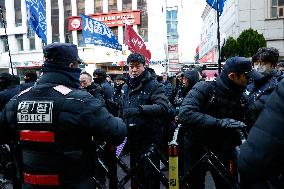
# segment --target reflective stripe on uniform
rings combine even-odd
[[[46,131],[37,131],[25,130],[21,130],[20,133],[20,140],[24,141],[41,142],[47,142],[54,143],[54,132]]]
[[[59,185],[59,176],[57,175],[34,175],[26,173],[23,173],[24,178],[24,182],[28,184],[39,185],[45,185],[54,186]]]

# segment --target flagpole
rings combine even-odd
[[[14,75],[12,63],[10,51],[9,45],[7,32],[5,20],[4,19],[2,6],[0,6],[1,21],[2,21],[4,28],[6,40],[6,43],[8,51],[10,63],[10,67],[11,69],[12,75]]]
[[[217,18],[217,38],[218,46],[217,44],[218,50],[218,72],[220,75],[221,71],[221,57],[220,42],[220,32],[219,17],[219,0],[216,0],[216,4]]]

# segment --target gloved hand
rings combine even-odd
[[[140,107],[136,107],[138,108],[128,108],[123,110],[123,118],[127,118],[132,117],[138,115],[142,112],[142,108]]]
[[[219,119],[218,122],[218,126],[222,128],[245,128],[246,126],[246,124],[240,121],[233,119],[227,118],[223,118],[225,119]]]

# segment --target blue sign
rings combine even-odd
[[[47,44],[46,31],[47,31],[46,26],[46,15],[45,4],[45,0],[26,0],[27,14],[28,24],[35,32],[38,36],[40,38]]]
[[[224,2],[227,0],[218,0],[218,5],[219,3],[218,9],[219,15],[222,15],[224,4]],[[217,0],[206,0],[209,5],[214,9],[217,10],[216,4]]]
[[[85,44],[92,44],[100,46],[103,46],[118,50],[122,50],[122,45],[118,42],[117,38],[113,33],[110,28],[103,23],[94,19],[91,18],[83,14],[81,14],[82,20],[82,30],[83,40]]]

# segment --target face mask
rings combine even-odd
[[[257,64],[259,65],[254,65],[254,69],[261,74],[265,76],[270,74],[272,70],[271,66],[269,65],[271,64],[263,64],[265,65]]]

